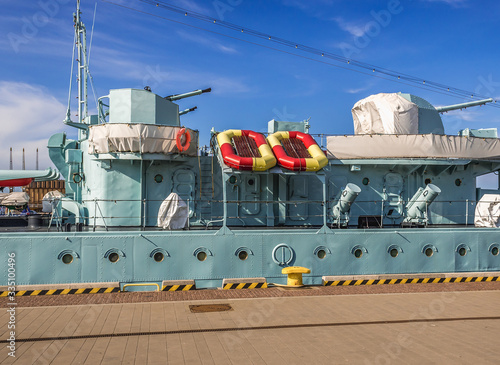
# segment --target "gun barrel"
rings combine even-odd
[[[194,107],[190,108],[189,108],[179,112],[179,116],[184,115],[197,109],[197,106]]]
[[[185,98],[194,96],[202,94],[202,93],[211,92],[211,88],[206,88],[208,89],[201,89],[186,93],[182,94],[173,95],[165,97],[165,99],[172,101],[179,100]]]
[[[447,106],[440,107],[436,107],[436,110],[440,113],[442,113],[454,110],[470,107],[482,105],[493,101],[493,98],[488,98],[490,99],[486,99],[475,101],[458,104]]]

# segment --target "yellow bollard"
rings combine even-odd
[[[307,274],[311,272],[311,270],[307,268],[303,267],[295,266],[291,266],[293,267],[287,267],[282,269],[282,274],[286,274],[288,275],[287,282],[287,286],[292,287],[298,287],[303,286],[302,275],[303,274]]]

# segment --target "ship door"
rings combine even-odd
[[[402,198],[403,186],[404,182],[403,178],[400,174],[396,173],[387,173],[384,178],[384,191],[385,195],[384,206],[384,218],[392,220],[391,224],[395,224],[397,219],[402,218],[403,210],[403,202]]]
[[[307,176],[290,176],[288,185],[289,189],[288,215],[290,220],[297,221],[303,221],[308,219],[308,184]]]
[[[195,173],[191,170],[187,169],[179,169],[174,172],[172,176],[173,186],[172,191],[176,193],[188,204],[189,210],[189,217],[193,217],[195,209],[195,201],[196,181],[196,177]]]
[[[260,176],[252,174],[248,176],[242,175],[241,194],[241,199],[243,202],[240,206],[241,215],[257,215],[260,211]]]

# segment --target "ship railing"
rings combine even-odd
[[[106,123],[106,117],[109,115],[109,104],[105,104],[102,99],[106,99],[105,98],[109,99],[109,95],[108,95],[100,97],[97,101],[98,117],[98,119],[100,124]],[[108,108],[105,111],[104,107]]]
[[[185,199],[190,211],[190,217],[188,221],[190,226],[203,226],[207,228],[216,228],[225,222],[230,226],[272,226],[276,225],[319,226],[326,222],[330,227],[334,227],[335,220],[332,214],[332,208],[336,205],[337,200],[234,200],[211,199]],[[143,228],[156,225],[158,210],[163,200],[159,199],[140,200],[128,199],[94,199],[81,201],[89,210],[88,223],[94,227],[103,225],[106,229],[118,220],[135,220]],[[365,200],[358,199],[352,205],[349,214],[349,226],[358,226],[360,219],[373,217],[378,222],[380,227],[400,225],[406,218],[406,206],[408,202],[402,200],[396,203],[383,199]],[[477,200],[458,200],[435,201],[428,206],[422,217],[422,222],[429,225],[456,225],[467,226],[472,225],[479,212],[476,212]],[[109,209],[109,204],[122,205],[123,209],[119,208]],[[223,215],[223,204],[227,204],[227,215]],[[391,209],[396,213],[389,213]]]

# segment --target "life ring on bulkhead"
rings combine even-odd
[[[191,141],[192,139],[191,134],[189,130],[185,128],[181,128],[178,132],[176,136],[176,145],[179,151],[179,152],[183,152],[187,151],[190,147]]]
[[[265,171],[276,165],[276,159],[267,143],[265,138],[262,134],[248,130],[228,130],[218,134],[217,139],[220,151],[222,155],[225,164],[233,168],[240,170]],[[237,150],[239,145],[243,147],[237,152],[233,146],[233,138]]]
[[[328,164],[328,159],[316,142],[309,134],[294,131],[284,132],[279,131],[268,136],[267,140],[278,161],[279,165],[287,169],[294,171],[318,171]],[[286,149],[282,146],[286,144]]]

